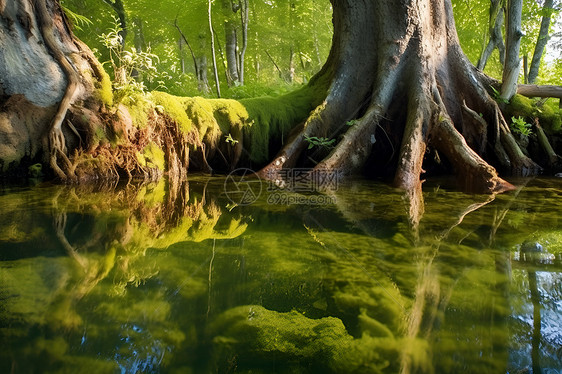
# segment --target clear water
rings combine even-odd
[[[494,197],[462,194],[448,187],[448,181],[424,185],[424,193],[409,195],[379,183],[360,181],[338,186],[337,191],[324,195],[308,192],[268,191],[265,185],[257,201],[247,205],[235,205],[225,179],[198,177],[180,185],[127,186],[111,190],[48,186],[0,189],[0,373],[208,373],[213,372],[280,373],[398,373],[560,373],[562,367],[562,179],[517,180],[521,189]]]

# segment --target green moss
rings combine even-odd
[[[149,118],[148,113],[153,109],[154,105],[144,94],[138,93],[129,96],[122,99],[121,103],[126,107],[131,117],[134,126],[140,129],[147,128]]]
[[[142,155],[145,161],[145,166],[153,168],[157,168],[163,171],[165,170],[165,155],[163,150],[159,146],[152,142],[143,149]]]
[[[220,136],[220,129],[214,115],[214,110],[210,100],[200,97],[193,97],[191,98],[184,98],[182,99],[185,110],[187,114],[192,120],[196,127],[199,133],[199,137],[202,142],[204,138],[209,143],[214,144]]]
[[[179,127],[182,132],[187,133],[191,130],[193,123],[186,113],[185,108],[182,102],[181,98],[162,92],[154,91],[151,94],[152,100],[156,107],[157,111],[163,111],[168,115],[175,121],[176,121]]]
[[[165,202],[166,190],[166,184],[164,180],[160,180],[156,183],[153,183],[143,186],[139,191],[136,198],[137,202],[142,202],[146,205],[151,207],[156,206]],[[144,156],[141,158],[145,160]]]
[[[537,117],[542,127],[544,127],[547,132],[560,132],[562,125],[562,119],[560,111],[558,107],[554,105],[554,101],[550,100],[541,107],[537,107],[535,100],[521,95],[515,95],[507,106],[507,109],[510,114],[514,116],[519,116],[527,118],[531,117],[532,118]]]
[[[100,69],[100,75],[101,73],[100,79],[96,84],[96,94],[99,99],[108,107],[112,106],[114,102],[112,84],[111,79],[104,69]]]
[[[249,114],[249,125],[245,131],[245,144],[249,144],[250,156],[251,160],[257,162],[266,162],[269,158],[269,145],[271,140],[282,142],[286,139],[290,130],[296,125],[305,121],[312,110],[322,102],[326,95],[326,87],[323,85],[315,85],[314,87],[309,85],[285,95],[278,97],[264,97],[240,100],[246,108]]]
[[[241,100],[223,99],[208,99],[200,97],[178,97],[166,93],[154,91],[149,95],[138,93],[124,97],[121,102],[128,108],[135,127],[144,128],[149,120],[148,113],[154,109],[159,113],[165,113],[178,123],[181,131],[187,133],[195,126],[199,135],[199,140],[213,147],[217,146],[220,139],[228,134],[243,134],[247,147],[250,151],[249,157],[251,161],[262,163],[269,159],[269,147],[272,142],[282,143],[294,126],[305,121],[310,114],[326,97],[327,84],[318,83],[313,86],[309,85],[287,94],[277,97],[261,97]]]
[[[342,351],[349,347],[353,339],[347,332],[341,320],[329,316],[318,320],[310,319],[295,311],[281,313],[269,310],[257,305],[232,308],[220,316],[211,327],[214,337],[214,342],[218,347],[227,348],[236,347],[236,352],[245,359],[265,360],[274,356],[280,359],[298,359],[307,358],[321,365],[334,360]]]
[[[213,110],[213,114],[219,127],[223,133],[228,133],[232,127],[237,127],[242,128],[248,123],[249,115],[245,106],[239,101],[228,99],[215,99],[213,100],[209,100]]]
[[[533,100],[527,97],[517,94],[511,100],[508,106],[509,109],[513,111],[513,115],[527,116],[532,115],[535,110],[535,106]]]

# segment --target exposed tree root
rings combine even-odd
[[[72,103],[75,94],[78,88],[79,80],[78,75],[75,69],[61,50],[60,46],[55,39],[55,33],[53,19],[48,10],[46,0],[37,0],[36,3],[37,8],[38,22],[45,44],[63,71],[68,80],[66,90],[55,115],[52,119],[48,135],[48,144],[50,156],[49,162],[52,169],[61,180],[73,179],[75,176],[70,171],[69,167],[71,164],[66,154],[66,141],[62,129],[66,114]],[[58,162],[59,158],[63,165]]]
[[[495,193],[513,189],[514,187],[509,183],[498,177],[496,170],[485,161],[473,150],[468,146],[464,138],[456,129],[447,113],[443,102],[437,89],[433,89],[434,96],[438,106],[438,118],[432,130],[436,139],[432,140],[437,149],[444,153],[454,166],[458,176],[462,179],[466,190],[483,193]]]
[[[496,107],[496,117],[498,120],[498,127],[499,127],[501,143],[509,156],[512,174],[523,176],[535,175],[543,169],[524,154],[515,139],[498,107]]]
[[[423,159],[427,145],[427,141],[428,127],[431,115],[429,111],[429,104],[427,101],[427,96],[421,93],[416,88],[409,99],[408,112],[402,143],[400,150],[397,169],[394,180],[396,186],[407,190],[416,188],[420,182],[420,177],[424,172],[422,168]]]
[[[535,123],[534,123],[537,134],[538,141],[541,147],[547,155],[549,166],[551,168],[555,168],[559,167],[562,163],[562,158],[558,155],[556,153],[552,147],[548,139],[537,118],[535,118]]]

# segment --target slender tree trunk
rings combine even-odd
[[[524,84],[528,84],[529,83],[528,68],[528,56],[525,54],[523,57],[523,68],[524,80]]]
[[[289,83],[294,82],[295,75],[294,52],[294,42],[293,38],[290,38],[289,58],[288,75],[287,79]],[[295,3],[291,0],[289,3],[289,25],[290,35],[294,35],[294,21]]]
[[[186,72],[185,64],[185,60],[183,46],[184,42],[182,37],[181,36],[178,38],[179,58],[180,62],[180,66],[181,74],[185,74]]]
[[[134,40],[135,50],[139,53],[143,51],[146,47],[144,35],[143,22],[138,16],[133,19],[134,31]],[[142,81],[143,78],[136,69],[132,69],[131,76],[138,80]]]
[[[198,90],[206,94],[210,92],[210,88],[208,80],[208,70],[207,57],[204,51],[208,50],[207,49],[207,38],[206,33],[202,33],[199,37],[199,49],[201,52],[196,59],[197,68]]]
[[[543,8],[543,17],[542,17],[540,29],[533,55],[529,71],[529,83],[534,83],[538,75],[541,60],[544,50],[549,38],[549,30],[552,12],[553,12],[554,0],[545,0]]]
[[[226,72],[228,85],[231,86],[239,82],[239,67],[238,54],[237,19],[236,14],[240,9],[240,3],[233,0],[222,0],[222,7],[224,19],[225,39],[225,50],[227,66]]]
[[[289,51],[289,61],[288,78],[288,82],[290,83],[294,82],[295,76],[295,72],[294,53],[292,45]]]
[[[220,88],[220,84],[217,65],[215,47],[215,36],[214,29],[212,23],[212,1],[208,0],[208,17],[209,29],[211,37],[211,47],[212,55],[213,69],[216,87],[217,93],[217,97],[221,98]]]
[[[520,44],[523,34],[521,30],[522,0],[507,0],[507,22],[506,26],[507,30],[506,35],[506,56],[502,80],[501,98],[505,100],[510,100],[517,91],[517,82],[519,77],[521,64],[521,59],[519,55],[520,49]]]
[[[244,85],[245,75],[245,71],[244,73],[245,65],[245,54],[247,49],[248,39],[248,34],[249,12],[249,0],[240,0],[241,23],[242,27],[242,45],[239,52],[239,78],[240,84]]]
[[[500,56],[500,62],[503,66],[505,57],[505,47],[503,39],[502,31],[504,20],[504,10],[503,6],[504,0],[491,0],[489,24],[489,40],[482,52],[477,65],[478,69],[483,71],[494,49],[497,48]]]
[[[227,21],[225,23],[225,49],[227,65],[227,75],[229,87],[233,85],[239,81],[238,71],[237,44],[237,39],[236,28],[233,22]]]
[[[184,33],[183,33],[181,29],[177,24],[177,17],[174,23],[174,24],[180,36],[179,47],[180,45],[180,52],[182,67],[182,72],[185,73],[185,64],[182,52],[182,46],[183,42],[185,43],[189,50],[194,64],[195,73],[198,78],[200,76],[198,63],[196,58],[192,47]]]
[[[207,72],[208,65],[207,64],[207,59],[206,55],[202,54],[197,58],[198,72],[197,78],[198,80],[198,89],[200,92],[207,93],[210,91],[209,86]]]

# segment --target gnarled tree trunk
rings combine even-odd
[[[178,123],[165,114],[157,115],[154,111],[146,115],[152,119],[149,131],[134,126],[126,108],[121,105],[114,105],[111,81],[89,48],[73,37],[58,0],[0,0],[0,175],[11,174],[28,176],[28,167],[34,165],[29,174],[38,174],[36,163],[46,166],[45,173],[66,182],[98,180],[116,181],[122,178],[156,179],[163,174],[164,169],[137,156],[147,149],[158,145],[164,154],[167,171],[179,177],[184,177],[189,161],[189,145],[197,143],[195,132],[182,132]]]
[[[332,0],[334,15],[334,36],[331,52],[324,67],[311,84],[327,79],[332,82],[325,101],[309,117],[302,130],[290,139],[271,163],[261,170],[261,176],[274,180],[282,177],[281,169],[295,166],[308,145],[306,138],[313,136],[339,139],[334,149],[315,166],[315,172],[336,172],[340,175],[347,175],[373,167],[377,160],[372,159],[373,150],[390,142],[392,147],[398,149],[391,161],[395,166],[394,184],[407,190],[417,188],[423,174],[424,157],[429,147],[446,156],[467,189],[483,192],[501,191],[511,187],[485,159],[510,168],[514,173],[525,174],[538,170],[538,166],[523,154],[514,140],[497,104],[486,91],[493,82],[473,67],[461,50],[455,28],[451,3],[447,0],[383,0],[375,2],[361,2],[350,0]]]
[[[0,3],[0,163],[0,172],[15,168],[23,160],[36,161],[40,154],[46,154],[50,165],[59,177],[72,175],[67,154],[67,145],[81,141],[81,136],[67,116],[68,111],[74,111],[78,121],[85,122],[86,128],[99,124],[99,118],[101,101],[97,93],[103,84],[103,70],[89,50],[81,43],[73,38],[58,3],[46,0],[20,0]],[[75,110],[71,105],[77,102],[81,103],[80,109]]]

